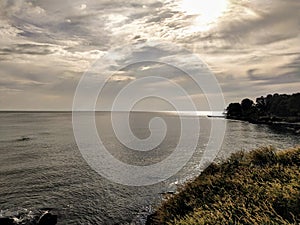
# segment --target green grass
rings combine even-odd
[[[241,152],[232,155],[228,160],[221,164],[212,164],[199,176],[194,180],[181,187],[178,193],[166,199],[152,216],[151,224],[173,224],[177,225],[210,224],[247,224],[251,225],[274,224],[300,224],[300,147],[283,151],[277,151],[270,147],[265,147],[253,151],[249,153]]]

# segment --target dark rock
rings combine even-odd
[[[156,213],[154,213],[149,215],[148,214],[145,225],[150,225],[155,224],[155,217],[157,216]]]
[[[173,191],[168,191],[166,192],[161,192],[158,194],[165,195],[173,195],[176,193]]]
[[[0,218],[0,224],[3,225],[15,225],[14,220],[12,218],[8,218],[4,217],[6,218]]]
[[[38,221],[38,225],[56,225],[57,223],[57,215],[52,215],[51,213],[47,212],[45,213],[40,217]]]
[[[31,139],[28,137],[23,137],[19,139],[17,140],[19,141],[29,141]]]

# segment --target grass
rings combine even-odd
[[[241,152],[234,154],[226,161],[220,164],[212,164],[199,176],[194,180],[181,187],[177,194],[168,197],[158,208],[148,221],[149,224],[201,225],[218,224],[247,224],[251,225],[274,224],[300,224],[300,147],[295,148],[282,151],[277,151],[271,147],[265,147],[253,151],[249,153]]]

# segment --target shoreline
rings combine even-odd
[[[247,118],[230,116],[226,116],[225,119],[230,120],[244,121],[253,124],[267,125],[269,126],[277,128],[275,129],[284,130],[290,132],[294,134],[300,134],[300,122],[290,122],[282,120],[280,121],[272,121],[272,118],[271,118],[264,120],[256,120],[251,118]]]

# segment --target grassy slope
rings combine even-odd
[[[294,224],[300,224],[300,147],[278,152],[271,148],[263,148],[247,153],[240,152],[231,156],[227,161],[219,165],[210,165],[198,178],[182,187],[178,194],[170,197],[160,206],[152,217],[153,220],[151,224],[180,224],[184,225],[201,224]]]

